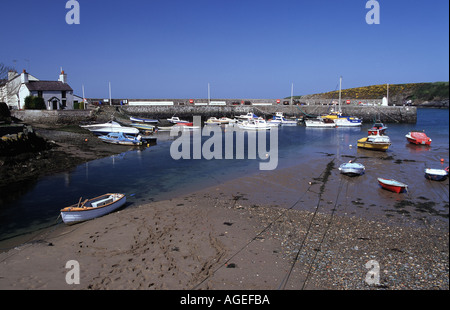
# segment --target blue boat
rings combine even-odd
[[[113,144],[128,145],[142,145],[142,138],[139,134],[137,137],[129,135],[127,135],[122,132],[113,132],[106,135],[100,136],[98,137],[104,142]]]

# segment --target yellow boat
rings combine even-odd
[[[380,135],[379,129],[374,132],[377,134],[370,135],[366,137],[362,138],[357,141],[357,147],[363,148],[366,149],[382,151],[386,151],[389,147],[391,144],[390,139],[389,137],[384,135]]]

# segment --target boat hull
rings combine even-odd
[[[142,144],[142,141],[134,137],[130,138],[126,136],[122,133],[110,133],[108,134],[97,137],[105,143],[122,145],[138,146]]]
[[[357,141],[357,147],[371,150],[380,151],[387,151],[391,143],[383,142],[368,142],[368,138],[363,138]]]
[[[395,180],[388,179],[378,178],[378,182],[382,188],[396,193],[399,193],[407,191],[407,185],[402,183]]]
[[[130,117],[130,121],[134,122],[150,124],[155,124],[159,122],[157,119],[149,119],[133,117]]]
[[[351,176],[358,176],[364,174],[365,170],[365,168],[362,164],[352,163],[343,163],[339,168],[339,169],[342,175],[343,174]]]
[[[90,200],[89,199],[88,203],[100,202],[104,199],[107,199],[113,195],[116,195],[117,199],[114,200],[110,203],[97,207],[88,207],[86,208],[78,207],[75,205],[65,208],[61,210],[61,216],[64,223],[69,225],[93,219],[98,217],[103,216],[114,211],[123,206],[126,202],[126,196],[123,194],[107,194]]]
[[[306,127],[315,128],[335,128],[336,126],[337,125],[333,122],[327,122],[320,120],[305,120],[305,123]]]
[[[334,121],[337,127],[357,127],[362,125],[362,121],[358,119],[339,118],[337,119],[334,120]]]
[[[443,181],[447,179],[448,175],[448,174],[445,170],[439,169],[425,169],[425,178],[435,181]]]
[[[420,145],[431,145],[431,141],[433,141],[423,133],[421,132],[410,132],[406,135],[405,136],[408,142],[413,144]]]

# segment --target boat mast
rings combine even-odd
[[[291,107],[293,103],[293,87],[294,87],[292,82],[291,87],[291,96],[290,103]]]
[[[112,105],[111,92],[111,82],[109,82],[109,97],[110,105]]]
[[[339,113],[341,113],[341,90],[342,80],[342,76],[340,77],[339,96]]]
[[[208,83],[208,105],[210,105],[210,83]]]
[[[83,101],[83,108],[86,109],[86,104],[85,95],[84,84],[82,84]]]

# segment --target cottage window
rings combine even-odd
[[[62,91],[62,98],[66,98],[66,91]]]

